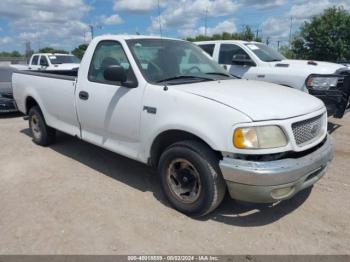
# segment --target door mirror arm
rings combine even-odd
[[[132,89],[133,88],[137,88],[137,81],[136,81],[128,80],[130,81],[122,82],[121,84],[122,86],[128,88]]]

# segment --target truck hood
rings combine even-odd
[[[305,73],[312,74],[334,74],[337,70],[342,69],[347,69],[344,65],[333,63],[317,61],[297,60],[284,60],[276,62],[271,62],[272,66],[283,66],[283,67],[288,65],[288,68],[295,70],[298,70],[303,71],[304,75]]]
[[[174,86],[177,90],[215,101],[237,110],[248,116],[254,121],[259,121],[285,119],[307,114],[321,109],[324,105],[322,101],[306,93],[290,88],[270,83],[257,81],[243,80],[234,80],[229,80],[206,82]],[[217,116],[220,117],[220,111]]]

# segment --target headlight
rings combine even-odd
[[[283,147],[287,145],[288,142],[285,134],[281,128],[277,126],[262,126],[260,127],[255,127],[237,128],[234,133],[233,140],[233,144],[236,148],[241,149],[263,149]]]
[[[307,79],[306,83],[307,87],[314,90],[328,90],[332,87],[336,87],[338,83],[338,77],[334,76],[311,76]]]

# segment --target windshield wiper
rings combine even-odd
[[[215,79],[207,77],[196,76],[186,75],[180,75],[178,76],[172,77],[156,81],[156,83],[160,83],[165,82],[176,80],[185,79],[197,79],[207,81],[214,81]]]
[[[221,76],[232,77],[228,74],[217,72],[209,72],[205,74],[210,75],[217,75]]]
[[[279,62],[283,60],[278,59],[272,59],[270,60],[265,61],[268,62]]]

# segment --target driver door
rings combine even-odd
[[[220,65],[226,66],[227,69],[231,75],[242,78],[249,79],[249,75],[255,70],[256,66],[247,53],[240,47],[234,44],[221,44],[220,47],[219,53],[219,57],[218,61]],[[245,60],[251,60],[252,63],[248,63],[242,62]],[[241,62],[235,62],[235,57],[236,59],[237,60],[241,60]]]
[[[116,41],[104,40],[99,43],[96,48],[90,66],[87,79],[83,79],[78,83],[77,100],[78,115],[81,125],[81,131],[82,139],[110,150],[127,156],[136,159],[139,146],[139,129],[142,106],[143,87],[137,86],[134,88],[123,87],[121,83],[107,81],[104,77],[104,71],[109,67],[115,65],[123,66],[127,73],[127,81],[137,81],[128,59],[121,44]]]

